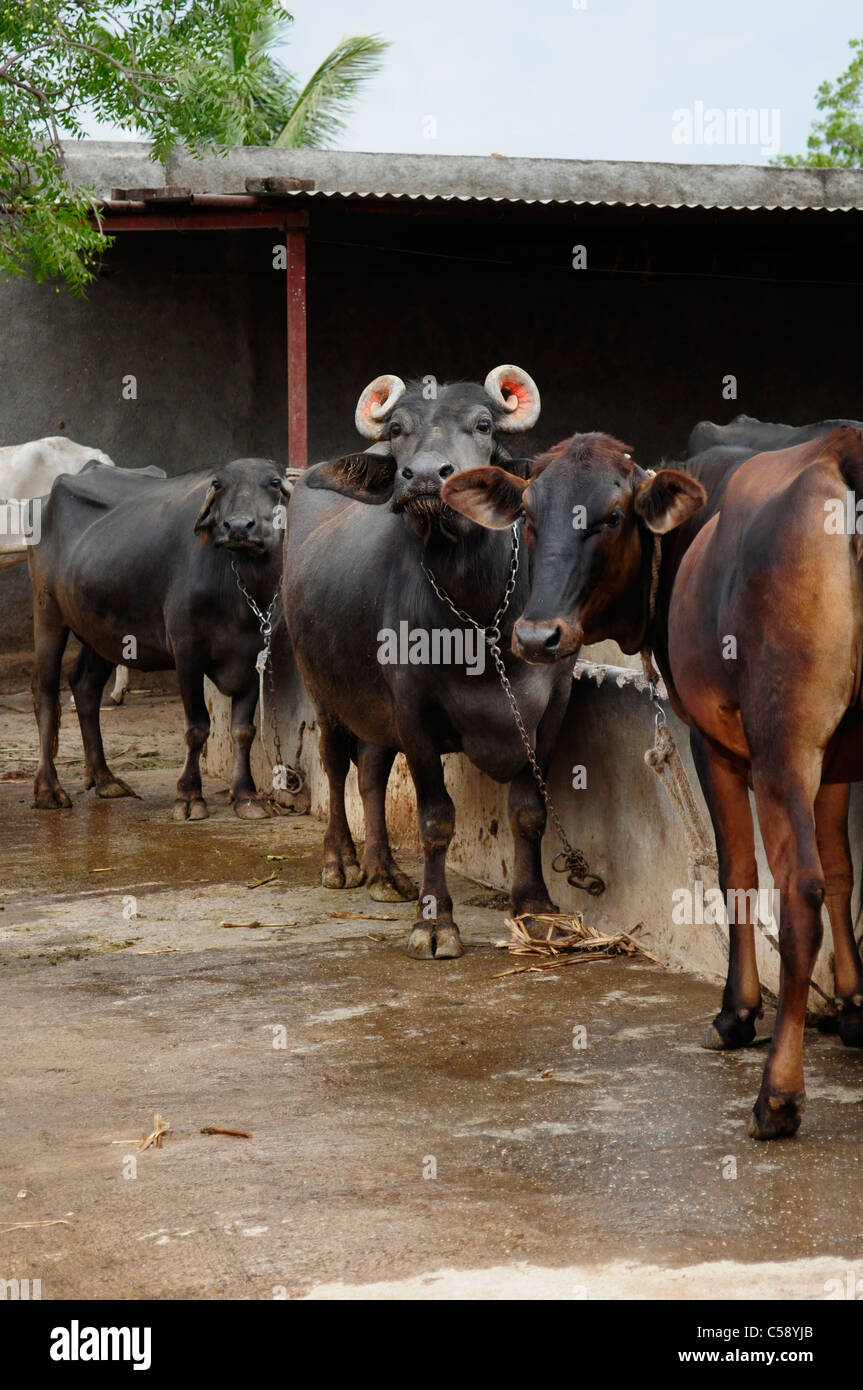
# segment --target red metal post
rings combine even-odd
[[[288,226],[286,230],[287,260],[287,306],[288,446],[289,462],[291,467],[305,467],[308,463],[307,394],[306,263],[306,228]]]

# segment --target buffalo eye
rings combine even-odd
[[[491,421],[486,418],[481,418],[476,423],[475,427],[477,431],[484,434],[488,434],[491,429]]]
[[[270,485],[274,487],[281,487],[281,479],[277,476],[275,476],[270,479]]]
[[[210,484],[210,488],[217,491],[221,489],[223,485],[219,479],[213,479]]]
[[[402,425],[394,421],[390,428],[390,438],[397,437],[402,434]]]

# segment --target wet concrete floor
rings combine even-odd
[[[362,888],[335,894],[318,886],[321,826],[305,816],[250,823],[237,821],[213,778],[204,784],[213,815],[205,823],[177,825],[168,816],[179,764],[181,722],[175,701],[153,699],[106,716],[109,756],[143,798],[105,803],[83,792],[75,720],[64,720],[61,774],[75,804],[69,812],[35,813],[27,780],[0,781],[0,1038],[5,1070],[0,1115],[0,1278],[41,1278],[43,1298],[526,1297],[822,1298],[852,1271],[863,1290],[863,1056],[814,1031],[807,1033],[808,1108],[797,1139],[759,1146],[744,1131],[764,1060],[764,1047],[724,1056],[702,1051],[698,1041],[717,1006],[718,988],[646,962],[615,961],[495,978],[518,962],[494,947],[504,924],[500,909],[466,904],[478,886],[454,876],[454,895],[468,950],[458,962],[414,962],[404,952],[414,908],[372,903]],[[32,768],[32,732],[21,716],[6,710],[1,771]],[[171,1124],[162,1149],[135,1150],[157,1111]],[[248,1130],[252,1139],[201,1134],[206,1125]]]

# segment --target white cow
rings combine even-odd
[[[38,540],[38,519],[24,503],[44,497],[49,493],[56,478],[62,474],[78,474],[90,460],[113,468],[114,461],[101,450],[78,444],[62,436],[45,438],[15,446],[0,447],[0,499],[8,499],[0,502],[0,569],[24,562],[27,554],[28,539]],[[114,703],[121,704],[129,683],[128,668],[119,665],[116,672],[114,688],[110,697]]]

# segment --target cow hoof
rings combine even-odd
[[[710,1050],[734,1050],[750,1046],[756,1035],[756,1021],[761,1015],[761,1008],[757,1008],[735,1011],[723,1011],[718,1014],[708,1029],[703,1041],[703,1046]]]
[[[405,874],[395,869],[387,875],[378,878],[370,882],[368,891],[372,900],[379,902],[395,902],[416,900],[419,895],[418,885]]]
[[[170,814],[175,821],[182,822],[187,820],[198,821],[208,818],[209,812],[206,803],[202,797],[188,799],[180,797],[175,800]]]
[[[421,923],[414,926],[409,940],[408,953],[414,959],[454,959],[463,955],[463,947],[457,926],[437,927],[431,924]]]
[[[435,934],[435,946],[434,951],[435,959],[452,959],[459,958],[463,953],[463,947],[458,928],[454,926],[438,927]]]
[[[843,1045],[850,1047],[863,1047],[863,995],[857,994],[850,997],[837,997],[835,1003],[838,1010],[838,1032]]]
[[[347,889],[359,886],[364,882],[365,876],[358,862],[345,862],[344,864],[332,863],[324,865],[321,877],[322,885],[327,888],[336,889]]]
[[[132,797],[139,799],[138,795],[123,779],[112,778],[112,780],[96,786],[96,795],[102,798],[113,799],[125,797]]]
[[[525,899],[518,903],[511,901],[512,915],[517,916],[557,915],[561,912],[559,906],[546,897],[542,899],[533,898]]]
[[[259,819],[268,818],[275,813],[264,803],[254,798],[248,798],[234,802],[234,812],[240,819]]]
[[[435,959],[435,934],[434,929],[431,925],[421,924],[413,927],[408,946],[408,954],[414,959]]]
[[[55,809],[70,809],[72,805],[71,799],[59,784],[55,787],[39,788],[35,790],[33,808],[42,810]]]
[[[748,1122],[748,1134],[756,1140],[770,1140],[793,1136],[800,1126],[802,1112],[805,1105],[805,1092],[768,1095],[759,1095]]]

